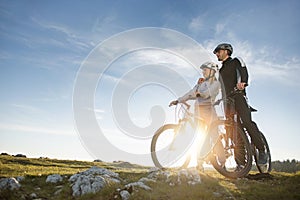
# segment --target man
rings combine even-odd
[[[224,88],[223,92],[223,96],[233,91],[235,87],[243,92],[234,96],[235,102],[235,108],[241,119],[245,127],[249,133],[251,138],[253,142],[259,150],[259,155],[258,164],[265,164],[267,161],[267,156],[265,153],[264,143],[263,143],[259,130],[257,126],[252,120],[251,114],[251,110],[247,102],[246,97],[246,93],[245,88],[248,83],[248,74],[247,69],[245,64],[241,58],[231,58],[233,51],[231,44],[226,43],[222,43],[217,46],[213,52],[217,56],[218,60],[222,62],[222,66],[219,71],[220,75],[220,80],[223,84]],[[225,105],[225,113],[228,114],[228,112]]]
[[[208,128],[212,122],[218,119],[216,112],[213,105],[215,101],[215,99],[218,94],[220,90],[220,84],[215,75],[218,69],[217,64],[210,62],[206,62],[199,67],[202,69],[203,77],[205,78],[200,78],[194,88],[181,97],[176,100],[171,102],[170,105],[175,105],[178,103],[184,103],[189,100],[195,100],[195,118],[196,122],[200,122],[199,118],[203,119],[205,124]],[[209,135],[205,140],[198,153],[198,167],[202,169],[202,164],[203,160],[207,155],[217,140],[218,137],[217,130],[215,132],[216,134]],[[223,147],[221,143],[217,143],[214,150],[218,153],[219,161],[223,164],[225,164],[225,153]],[[199,124],[200,128],[204,126],[204,124]],[[201,133],[205,134],[204,132]],[[212,143],[211,145],[210,140]]]

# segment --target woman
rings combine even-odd
[[[170,105],[177,105],[177,103],[183,103],[189,100],[196,100],[195,103],[195,117],[199,118],[201,117],[205,122],[208,125],[217,118],[217,116],[215,110],[213,106],[214,101],[220,90],[220,84],[218,80],[216,79],[215,75],[218,69],[218,65],[212,62],[206,62],[200,66],[200,69],[202,69],[203,77],[205,78],[200,78],[197,83],[192,90],[191,90],[177,100],[171,102]]]
[[[212,62],[206,62],[200,66],[204,78],[200,78],[197,83],[193,88],[193,89],[188,92],[184,95],[176,100],[171,102],[170,105],[176,105],[179,103],[184,103],[189,100],[195,100],[195,119],[199,123],[201,118],[206,125],[206,131],[213,121],[217,120],[217,115],[213,105],[215,101],[215,99],[218,94],[220,90],[220,84],[215,75],[218,69],[218,65]],[[202,163],[202,159],[206,157],[206,155],[210,152],[218,137],[218,133],[216,129],[216,131],[208,137],[206,136],[203,144],[199,150],[198,155],[198,167],[201,167]],[[225,163],[225,154],[221,143],[217,143],[214,150],[218,153],[219,162]],[[205,127],[203,124],[197,124],[201,127]]]

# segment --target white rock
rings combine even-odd
[[[80,173],[72,175],[69,179],[69,180],[72,184],[73,196],[79,196],[90,193],[95,193],[99,191],[107,185],[105,184],[112,183],[119,183],[121,182],[118,174],[106,169],[97,167],[93,167],[89,169]]]
[[[7,189],[12,190],[19,189],[21,186],[19,182],[14,178],[2,178],[4,179],[0,179],[0,190]]]
[[[95,180],[93,180],[93,183],[91,185],[91,189],[93,193],[97,193],[95,192],[102,190],[100,189],[104,188],[106,183],[105,184],[105,179],[100,176],[95,177]]]
[[[72,187],[73,194],[71,195],[76,196],[80,196],[81,195],[81,191],[79,182],[75,182]]]
[[[188,171],[185,169],[183,169],[179,171],[177,175],[177,183],[180,184],[182,183],[182,179],[185,180],[187,180],[189,176]]]
[[[61,182],[63,179],[61,175],[57,174],[52,174],[54,175],[49,175],[46,180],[46,183],[54,183]]]
[[[169,185],[173,187],[174,185],[175,187],[175,183],[170,182]]]
[[[171,176],[171,172],[169,171],[162,171],[161,174],[165,179],[166,177],[166,182],[168,182]]]
[[[108,180],[114,183],[120,183],[122,182],[118,179],[115,178],[111,178]]]
[[[147,178],[156,180],[156,179],[160,177],[164,179],[168,180],[171,174],[171,172],[167,171],[155,170],[157,171],[154,171],[150,172],[150,173],[147,177]]]
[[[134,183],[130,183],[124,186],[127,188],[130,188],[128,187],[133,186],[133,188],[136,187],[138,187],[148,191],[152,190],[152,188],[151,188],[143,183],[144,182],[132,182]]]
[[[213,192],[213,195],[216,197],[221,197],[222,195],[218,192]]]
[[[89,169],[83,172],[82,173],[82,174],[87,175],[91,174],[94,175],[107,175],[111,177],[118,178],[119,178],[119,174],[111,171],[107,169],[103,168],[99,168],[99,167],[94,166]]]
[[[201,183],[201,178],[199,174],[197,169],[195,168],[190,168],[186,169],[183,169],[179,171],[178,170],[177,179],[177,184],[182,184],[183,181],[188,183],[189,185],[193,185]]]
[[[196,168],[189,168],[187,169],[182,169],[178,171],[164,171],[158,170],[160,171],[155,171],[151,172],[148,176],[140,179],[139,181],[145,183],[149,181],[156,181],[159,179],[166,182],[167,183],[171,186],[178,184],[186,183],[190,185],[193,185],[201,183],[201,178]]]
[[[156,167],[153,167],[149,169],[149,173],[153,172],[160,171],[160,169]]]
[[[122,190],[120,193],[120,195],[122,199],[123,200],[129,200],[130,196],[130,193],[126,190]]]
[[[188,169],[189,177],[189,179],[188,184],[193,185],[202,183],[201,182],[201,178],[197,169],[191,168],[192,169]]]
[[[85,182],[85,183],[80,185],[81,192],[81,196],[82,195],[94,192],[94,190],[92,190],[92,187],[90,183],[89,182]]]
[[[142,183],[151,182],[156,182],[156,180],[151,179],[145,177],[141,178],[138,182],[144,182]]]
[[[37,194],[33,193],[31,193],[30,196],[32,198],[37,198]]]
[[[61,193],[62,191],[62,189],[57,189],[59,190],[55,191],[54,195],[57,195]]]
[[[72,175],[69,179],[69,182],[74,182],[82,175],[78,174],[76,174]]]

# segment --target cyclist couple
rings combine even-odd
[[[235,110],[239,115],[253,142],[259,151],[258,164],[265,164],[267,161],[267,156],[265,153],[264,144],[260,136],[259,130],[255,122],[252,121],[251,114],[251,109],[247,103],[245,87],[246,87],[248,80],[248,72],[245,63],[239,58],[232,58],[233,49],[231,45],[226,43],[222,43],[215,48],[213,52],[222,63],[222,67],[219,71],[219,82],[215,76],[218,69],[218,65],[212,62],[206,62],[199,67],[202,71],[204,78],[200,78],[194,88],[181,97],[176,100],[171,102],[170,105],[174,105],[185,102],[185,101],[195,99],[195,116],[203,119],[208,126],[217,119],[217,115],[213,105],[220,89],[220,83],[220,81],[223,85],[222,96],[228,94],[236,88],[242,92],[234,96],[235,104]],[[218,155],[220,163],[225,162],[224,150],[221,150],[221,144],[216,143],[214,150]],[[210,139],[216,142],[216,135],[209,135]],[[229,110],[225,104],[225,115],[229,116]],[[202,148],[210,148],[207,146],[203,146]]]

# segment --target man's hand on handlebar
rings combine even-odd
[[[178,104],[178,100],[173,100],[175,101],[170,102],[169,107],[174,106],[172,105],[177,105]]]
[[[244,90],[247,85],[247,83],[243,82],[239,82],[241,83],[237,83],[236,87],[238,88],[236,89],[243,90]]]

